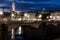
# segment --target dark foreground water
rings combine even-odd
[[[22,34],[20,35],[15,35],[15,40],[24,40],[24,38]],[[8,40],[11,40],[11,32],[9,32],[8,35]]]

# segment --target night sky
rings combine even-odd
[[[51,11],[60,10],[60,0],[0,0],[0,8],[1,6],[5,6],[9,7],[8,11],[9,10],[11,10],[11,6],[12,2],[15,2],[16,6],[16,10],[22,11],[35,10],[39,12],[40,10],[41,12],[44,7],[46,10],[47,11]],[[7,11],[7,10],[6,10],[6,11]]]

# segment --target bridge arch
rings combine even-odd
[[[46,30],[47,37],[53,39],[57,38],[58,34],[57,31],[57,27],[53,24],[51,23],[47,25]]]
[[[24,30],[24,38],[29,40],[33,38],[35,39],[37,36],[37,31],[39,31],[35,28],[29,25],[22,25],[22,27]]]

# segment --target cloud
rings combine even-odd
[[[16,0],[17,3],[29,3],[33,4],[37,2],[27,1],[18,1]]]
[[[15,1],[13,0],[8,0],[11,1]]]
[[[4,4],[3,2],[1,5],[0,3],[0,8],[2,6],[6,6],[5,2]]]
[[[60,5],[60,1],[56,1],[56,0],[55,1],[53,0],[49,1],[37,1],[39,2],[33,1],[15,1],[18,3],[22,3],[33,4],[51,4],[56,5]]]

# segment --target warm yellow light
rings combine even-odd
[[[27,16],[27,13],[25,13],[24,16]]]
[[[3,15],[3,11],[0,11],[0,15]]]
[[[53,16],[50,16],[51,19]]]
[[[21,18],[18,18],[19,21],[21,21]]]
[[[11,13],[11,17],[14,17],[16,15],[12,14]]]
[[[33,19],[33,21],[36,21],[36,19]]]
[[[11,38],[14,39],[14,29],[12,29],[11,36],[12,34]]]
[[[41,16],[43,15],[39,15],[39,18],[43,17]]]
[[[21,25],[19,28],[19,36],[21,33]]]
[[[55,17],[52,18],[55,19]]]
[[[42,19],[37,19],[37,21],[42,21]]]
[[[56,17],[59,19],[59,16]]]
[[[24,15],[26,17],[30,17],[30,14],[29,16],[26,12]]]
[[[49,18],[47,15],[47,20]]]

